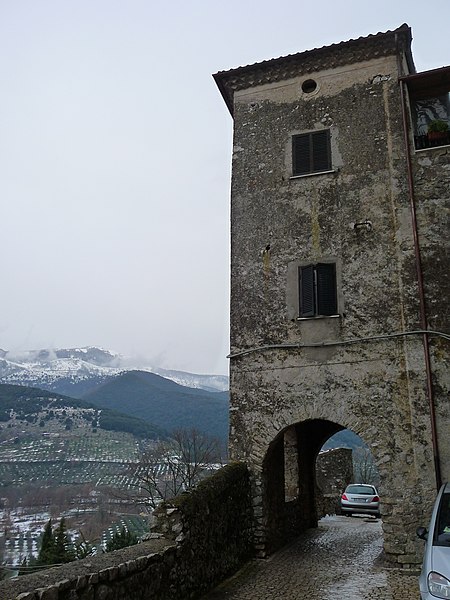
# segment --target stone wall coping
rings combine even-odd
[[[63,588],[67,581],[77,580],[77,584],[80,588],[96,580],[103,579],[107,581],[115,577],[122,577],[124,572],[131,572],[145,568],[150,560],[154,559],[155,555],[164,554],[167,550],[172,549],[176,546],[173,542],[161,538],[147,541],[125,548],[102,554],[91,556],[87,558],[12,579],[0,581],[0,600],[34,600],[40,597],[34,593],[38,590],[42,593],[45,588],[47,595],[52,587]]]

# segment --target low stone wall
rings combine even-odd
[[[352,450],[348,448],[333,448],[320,453],[317,458],[316,465],[316,473],[317,485],[324,495],[334,495],[340,497],[346,486],[354,480],[353,467]]]
[[[320,453],[317,459],[316,466],[316,478],[317,482],[316,493],[316,498],[317,516],[319,519],[327,515],[340,514],[340,497],[346,486],[353,481],[353,471],[352,450],[345,448],[337,448],[328,450]]]
[[[165,504],[158,511],[156,528],[162,531],[164,538],[150,540],[132,547],[93,557],[15,579],[0,582],[0,600],[180,600],[199,597],[235,571],[251,557],[253,523],[249,476],[246,466],[240,462],[225,467],[209,478],[201,482],[196,489]]]

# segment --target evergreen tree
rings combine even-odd
[[[55,542],[53,534],[52,523],[50,518],[45,527],[37,560],[37,564],[42,565],[47,565],[53,563]]]
[[[138,539],[136,535],[125,529],[123,526],[120,531],[115,533],[109,541],[106,544],[105,548],[107,553],[108,552],[134,545],[138,543]]]
[[[56,563],[65,563],[73,561],[75,557],[72,543],[67,532],[64,516],[60,522],[54,533],[54,558]]]
[[[58,526],[53,531],[51,519],[46,523],[40,549],[37,560],[37,565],[49,565],[65,563],[69,562],[75,559],[75,555],[71,541],[66,529],[65,520],[63,516]]]

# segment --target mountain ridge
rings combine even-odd
[[[114,378],[104,382],[82,396],[84,400],[95,404],[101,407],[124,411],[128,414],[153,423],[157,426],[169,431],[176,429],[197,429],[225,441],[228,435],[229,392],[212,392],[207,390],[187,387],[153,373],[135,370],[123,373]]]
[[[18,385],[33,386],[49,390],[55,390],[72,396],[79,397],[99,384],[119,375],[124,372],[137,370],[153,373],[187,387],[221,392],[228,390],[229,382],[227,375],[197,374],[152,366],[145,359],[134,359],[94,346],[87,346],[80,348],[69,348],[30,350],[16,353],[0,349],[0,382]]]
[[[4,350],[0,351],[0,383],[35,388],[94,403],[97,407],[111,409],[135,417],[169,432],[178,429],[197,429],[225,441],[228,436],[228,378],[224,376],[191,374],[177,371],[168,371],[146,365],[144,369],[134,367],[130,359],[97,347],[52,350],[46,349],[14,353]]]

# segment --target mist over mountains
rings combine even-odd
[[[54,390],[75,397],[80,397],[99,384],[128,371],[136,370],[150,372],[171,380],[183,386],[211,391],[228,391],[229,381],[226,375],[210,375],[194,374],[175,370],[163,369],[150,364],[144,359],[139,359],[128,357],[97,347],[85,347],[65,349],[46,349],[34,350],[16,353],[0,349],[0,382],[5,383],[38,387],[49,390]]]
[[[83,348],[50,350],[46,349],[13,354],[4,350],[0,350],[0,383],[37,388],[87,401],[97,407],[121,412],[169,432],[179,428],[194,428],[226,441],[228,433],[228,413],[229,407],[228,376],[201,375],[155,368],[148,365],[138,368],[130,359],[100,348],[88,347]]]

